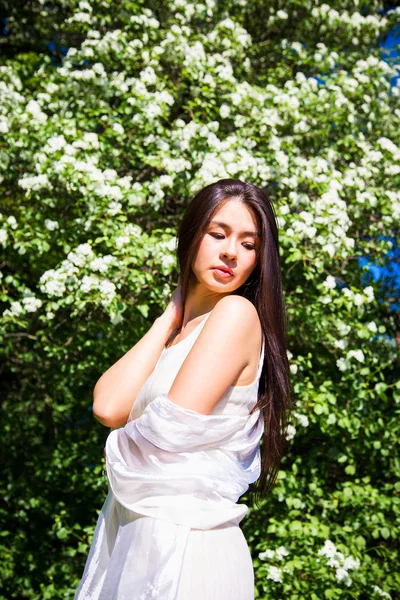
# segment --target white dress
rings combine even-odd
[[[186,338],[163,351],[153,371],[139,392],[125,426],[111,431],[106,442],[106,465],[109,484],[109,491],[98,518],[92,543],[75,600],[254,600],[254,573],[250,551],[239,523],[248,511],[248,506],[236,502],[258,478],[261,471],[259,443],[264,431],[262,411],[249,412],[256,402],[264,354],[263,342],[256,380],[250,385],[229,387],[210,415],[203,415],[170,402],[167,394],[183,362],[211,312]]]

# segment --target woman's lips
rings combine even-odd
[[[213,271],[219,276],[223,278],[229,278],[233,276],[233,275],[228,272],[217,268],[213,268]]]

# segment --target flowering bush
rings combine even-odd
[[[400,468],[398,459],[400,386],[394,374],[398,356],[392,280],[375,280],[361,258],[382,266],[397,246],[395,235],[400,215],[400,86],[392,81],[399,71],[378,45],[400,20],[400,9],[383,12],[381,1],[284,2],[285,10],[268,1],[206,0],[202,3],[168,0],[162,3],[63,0],[51,9],[43,2],[11,6],[8,33],[3,35],[4,58],[0,67],[0,185],[2,197],[0,240],[3,250],[0,326],[3,338],[3,444],[7,449],[3,487],[0,598],[72,598],[81,575],[96,518],[106,492],[101,449],[107,432],[91,417],[92,390],[99,376],[144,334],[167,302],[176,284],[176,227],[186,202],[202,187],[223,177],[241,178],[263,187],[272,199],[278,216],[289,323],[289,354],[296,405],[286,434],[291,443],[274,490],[258,511],[252,505],[242,525],[254,558],[256,598],[322,599],[395,597],[400,590],[399,562]],[[44,53],[42,39],[51,43]]]

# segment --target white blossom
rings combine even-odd
[[[139,225],[138,225],[130,223],[129,224],[125,226],[124,230],[127,235],[131,235],[135,238],[139,238],[142,234],[142,230]]]
[[[88,242],[80,245],[74,251],[68,252],[67,259],[72,263],[78,267],[84,266],[87,262],[93,258],[93,251],[91,246]]]
[[[155,84],[157,80],[157,77],[154,70],[151,66],[147,66],[140,74],[140,78],[145,84],[150,85]]]
[[[225,104],[222,104],[219,111],[222,118],[226,118],[229,117],[231,111],[229,105]]]
[[[364,288],[364,293],[367,297],[367,302],[372,302],[374,299],[374,291],[372,286],[367,286],[369,287]]]
[[[90,4],[85,0],[81,0],[78,5],[79,9],[83,11],[83,10],[87,10],[88,12],[92,12],[92,8]]]
[[[99,148],[99,141],[98,136],[96,133],[92,132],[85,132],[83,138],[84,142],[85,142],[94,148]]]
[[[46,114],[42,112],[40,105],[37,101],[33,100],[30,100],[27,105],[26,108],[26,112],[32,115],[36,121],[40,123],[44,123],[47,119],[47,115]]]
[[[329,289],[334,289],[336,286],[336,281],[334,277],[330,275],[329,275],[323,283],[323,285]]]
[[[340,320],[336,322],[336,325],[338,330],[341,335],[342,336],[346,336],[351,330],[351,326],[347,324]]]
[[[82,12],[78,12],[68,19],[68,22],[72,22],[74,21],[84,23],[91,23],[92,18],[90,14],[88,13]]]
[[[293,439],[296,433],[296,429],[293,425],[289,424],[287,427],[286,434],[286,440],[290,440]]]
[[[385,175],[391,176],[392,175],[398,175],[400,172],[400,165],[396,164],[393,164],[385,166],[384,173],[385,171]]]
[[[39,299],[33,296],[27,296],[22,299],[22,302],[26,311],[29,312],[34,312],[39,308],[42,306],[42,301]]]
[[[282,215],[288,214],[290,213],[290,209],[288,205],[286,204],[279,206],[279,209]]]
[[[353,358],[353,357],[357,359],[360,362],[364,362],[365,358],[363,351],[360,349],[358,350],[350,350],[347,354],[347,359]]]
[[[326,540],[323,547],[318,550],[318,555],[328,557],[327,565],[335,569],[335,576],[338,582],[342,582],[349,586],[352,584],[352,580],[348,573],[349,570],[354,569],[358,569],[360,566],[360,560],[352,557],[344,557],[343,553],[338,551],[335,546],[330,540]]]
[[[282,570],[270,564],[266,578],[278,582],[282,582]]]
[[[330,557],[328,558],[334,557],[337,551],[335,544],[330,540],[326,540],[323,547],[322,548],[318,550],[318,555],[323,556]]]
[[[258,554],[258,557],[262,560],[266,559],[267,558],[271,559],[274,558],[275,554],[275,551],[272,549],[268,549]]]
[[[126,175],[126,176],[119,178],[116,182],[119,187],[130,189],[131,187],[132,176]]]
[[[102,273],[106,272],[109,268],[110,265],[115,264],[115,259],[116,258],[111,255],[107,255],[102,257],[97,257],[90,262],[88,267],[94,271],[97,271]]]
[[[66,273],[56,271],[55,269],[51,269],[42,274],[39,281],[41,291],[46,294],[50,296],[57,296],[62,297],[66,290],[66,286],[65,282],[67,277]]]
[[[99,75],[104,75],[105,73],[105,69],[103,64],[99,62],[93,64],[92,67],[93,72]],[[107,117],[106,115],[103,116]],[[105,120],[104,118],[103,120]]]
[[[340,371],[344,371],[348,369],[349,368],[349,364],[347,360],[343,358],[340,358],[336,360],[336,364],[337,366]]]
[[[400,159],[400,149],[389,139],[385,137],[384,137],[377,139],[377,143],[381,145],[380,146],[386,150],[387,150],[392,154],[394,159]]]
[[[352,581],[350,577],[349,579],[348,571],[342,567],[338,567],[336,570],[335,575],[336,579],[340,582],[342,581],[346,583],[348,584],[346,585],[351,585]]]
[[[330,255],[331,259],[334,256],[335,252],[335,246],[332,244],[330,243],[323,246],[322,250],[326,252]]]
[[[53,230],[59,229],[59,223],[50,219],[45,219],[45,224],[46,228],[50,231],[55,231]]]
[[[0,121],[0,133],[2,133],[4,134],[9,132],[9,124],[5,118],[1,116]]]
[[[284,20],[288,19],[288,13],[282,10],[278,10],[276,14],[276,16],[280,19]]]
[[[164,255],[161,261],[163,266],[165,267],[169,267],[175,263],[175,260],[173,256],[169,255]]]
[[[391,595],[380,588],[379,586],[375,585],[374,584],[373,589],[376,593],[382,597],[386,598],[389,600],[393,599],[392,598]]]
[[[114,123],[112,129],[117,133],[123,135],[125,131],[122,125],[118,123]]]
[[[169,105],[173,105],[175,101],[173,97],[167,90],[164,90],[156,94],[156,97],[159,102],[164,103]]]
[[[45,151],[49,153],[53,153],[60,150],[66,145],[66,141],[63,135],[59,135],[61,136],[56,136],[52,137],[47,140],[47,145],[45,149]]]
[[[116,288],[115,284],[112,282],[108,280],[102,280],[100,284],[99,289],[105,294],[110,295],[114,295]]]
[[[87,293],[93,290],[98,288],[99,282],[99,278],[96,276],[91,276],[85,275],[82,279],[81,283],[79,288],[81,292]]]
[[[177,237],[173,237],[167,242],[166,242],[165,246],[169,251],[174,252],[177,248],[178,239]]]
[[[117,249],[121,249],[122,247],[130,242],[130,239],[128,235],[123,235],[125,236],[119,236],[116,238],[115,238],[114,242]]]
[[[347,341],[343,339],[339,339],[341,340],[336,340],[334,341],[334,345],[336,348],[340,348],[340,349],[344,350],[347,344]]]
[[[343,565],[344,568],[348,570],[351,569],[358,569],[360,566],[360,561],[357,557],[357,560],[350,556],[344,558]]]
[[[122,205],[120,202],[112,201],[108,206],[108,207],[107,211],[110,216],[113,216],[117,214],[121,211],[122,207]]]
[[[11,215],[7,218],[7,223],[12,227],[10,228],[15,229],[19,226],[18,225],[16,218],[12,215]]]
[[[306,415],[295,412],[293,412],[293,415],[298,421],[302,426],[307,427],[309,426],[309,420],[307,416]]]
[[[112,312],[110,316],[110,322],[114,325],[121,323],[124,319],[123,315],[120,313],[118,313]]]
[[[353,297],[353,301],[356,306],[361,306],[364,302],[364,297],[362,294],[356,293]]]
[[[276,555],[279,560],[283,560],[283,557],[289,555],[289,553],[285,547],[283,546],[279,546],[276,551]]]
[[[10,309],[6,309],[3,313],[3,316],[9,316],[13,317],[15,316],[19,316],[24,313],[24,309],[19,301],[12,301],[11,304]]]
[[[119,186],[111,185],[105,183],[101,183],[93,190],[96,194],[102,197],[108,197],[116,201],[121,200],[123,196],[123,192]]]
[[[49,182],[47,174],[41,174],[36,176],[29,176],[18,180],[18,184],[24,189],[28,191],[33,190],[38,190],[44,187],[49,186]]]
[[[114,283],[105,279],[100,282],[99,287],[100,292],[103,294],[103,299],[102,297],[101,303],[103,306],[107,306],[111,303],[114,298],[116,294],[116,287]]]

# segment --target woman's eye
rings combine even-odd
[[[210,235],[217,239],[222,239],[225,237],[221,234],[215,233],[210,233]],[[255,248],[255,246],[250,244],[245,244],[246,249],[250,250],[254,250]]]

